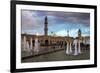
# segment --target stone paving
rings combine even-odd
[[[78,55],[74,56],[73,53],[69,55],[68,56],[65,52],[65,49],[59,49],[57,50],[53,51],[55,50],[51,51],[51,50],[46,53],[43,53],[39,55],[40,54],[31,55],[26,57],[22,59],[22,63],[33,62],[41,62],[54,61],[62,61],[75,60],[85,60],[90,59],[90,50],[89,49],[87,50],[82,50],[82,53]]]
[[[43,47],[41,48],[40,48],[38,52],[34,52],[34,49],[29,51],[30,50],[24,51],[22,51],[21,54],[22,59],[24,59],[30,57],[39,56],[40,55],[49,53],[54,52],[60,50],[64,50],[64,47],[44,47],[46,48]]]

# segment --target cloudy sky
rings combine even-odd
[[[81,29],[83,37],[84,36],[89,36],[90,34],[90,14],[88,13],[83,13],[67,12],[63,12],[47,11],[42,11],[26,10],[21,10],[21,28],[22,32],[20,33],[34,34],[39,33],[39,35],[44,35],[44,19],[46,15],[48,18],[48,33],[50,36],[52,31],[53,32],[57,34],[55,35],[62,36],[67,36],[67,32],[69,29],[69,35],[73,37],[76,37],[77,35],[78,28],[79,29]]]

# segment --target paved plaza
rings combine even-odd
[[[75,56],[74,54],[73,56],[74,52],[73,53],[68,55],[69,54],[66,54],[64,49],[60,49],[62,50],[59,50],[47,53],[35,56],[31,56],[24,59],[22,59],[22,63],[33,62],[42,62],[55,61],[67,61],[71,60],[69,61],[74,60],[85,60],[90,59],[90,50],[89,49],[87,50],[82,50],[81,49],[82,53]]]

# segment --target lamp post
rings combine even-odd
[[[81,41],[81,33],[82,35],[80,28],[78,31],[78,53],[81,53],[80,41]]]
[[[70,54],[69,49],[69,42],[67,42],[67,48],[66,46],[67,50],[66,48],[66,54]]]
[[[67,34],[68,38],[66,50],[66,54],[70,54],[70,53],[69,50],[70,52],[69,47],[70,47],[69,44],[70,46],[69,39],[69,31],[67,31]]]

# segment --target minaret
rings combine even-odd
[[[78,36],[80,39],[81,35],[81,30],[79,28],[78,32]]]
[[[46,15],[44,23],[44,32],[45,34],[43,35],[47,36],[48,34],[48,19]]]

